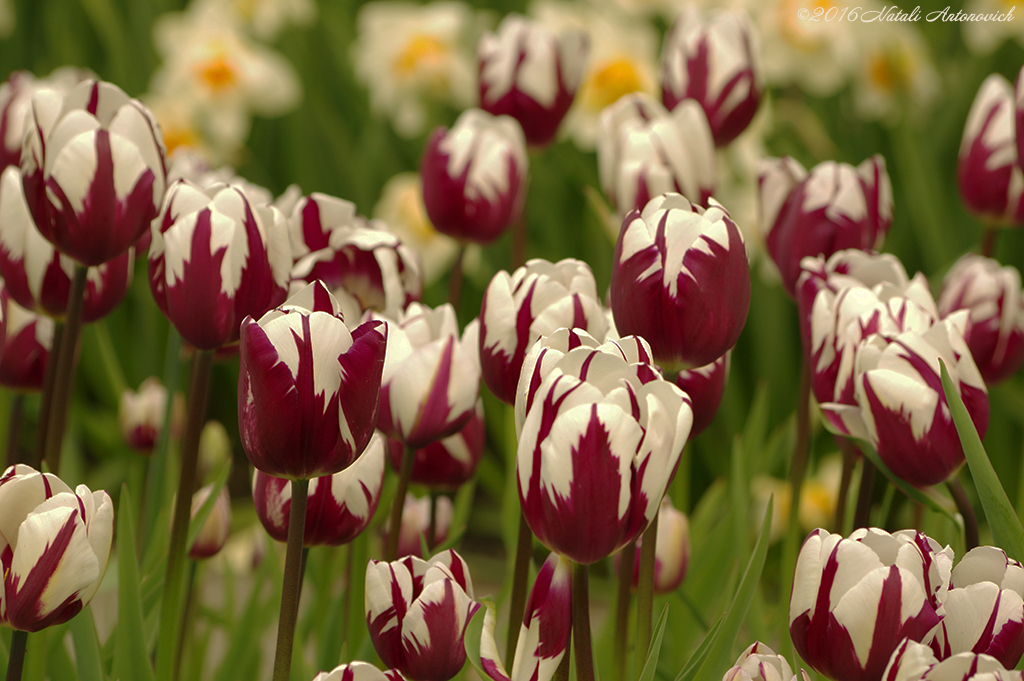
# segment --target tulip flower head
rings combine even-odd
[[[713,362],[704,366],[680,371],[675,378],[676,385],[690,396],[693,409],[693,424],[689,438],[693,439],[707,428],[713,420],[722,399],[729,374],[731,351],[727,351],[724,355]]]
[[[370,663],[359,661],[342,664],[329,671],[322,671],[314,677],[313,681],[403,681],[401,674],[395,670],[381,671]]]
[[[995,658],[988,655],[965,652],[954,655],[939,661],[928,646],[907,638],[893,654],[881,678],[887,681],[1021,681],[1024,677],[1021,672],[1005,667]]]
[[[427,486],[435,490],[454,491],[473,477],[484,453],[486,433],[482,400],[478,400],[472,416],[463,428],[454,434],[431,443],[414,451],[410,482]],[[404,446],[398,439],[388,439],[388,457],[393,469],[400,472]]]
[[[20,391],[36,392],[42,390],[46,365],[49,359],[55,327],[53,319],[24,309],[12,299],[4,286],[0,286],[0,305],[4,310],[5,341],[3,354],[0,358],[0,385]]]
[[[126,390],[121,396],[119,406],[118,419],[122,435],[125,441],[132,449],[144,453],[152,453],[163,429],[168,396],[167,391],[158,378],[151,376],[143,381],[138,391]],[[180,430],[184,419],[184,402],[176,398],[172,408],[172,434]]]
[[[454,509],[451,498],[445,495],[437,495],[433,502],[429,496],[417,497],[410,493],[406,495],[401,522],[397,551],[397,557],[402,558],[408,556],[423,558],[422,545],[424,541],[430,547],[440,546],[448,537],[453,517]],[[434,538],[429,539],[432,511],[434,515]],[[383,538],[386,545],[390,528],[385,528]],[[433,512],[430,506],[434,503]]]
[[[383,323],[369,320],[350,332],[340,315],[338,305],[321,282],[307,286],[279,307],[263,315],[258,322],[249,317],[242,322],[240,345],[240,372],[238,392],[239,426],[246,455],[257,469],[276,477],[299,479],[333,474],[351,465],[368,444],[374,431],[388,331]]]
[[[113,532],[113,503],[105,491],[93,492],[81,484],[74,491],[53,474],[42,474],[27,466],[20,464],[8,468],[0,478],[0,563],[3,569],[3,589],[0,593],[0,625],[31,632],[68,621],[91,601],[97,590],[106,568]]]
[[[755,642],[746,648],[737,659],[735,665],[727,671],[723,677],[723,681],[809,681],[809,676],[806,671],[801,670],[799,675],[793,673],[788,661],[782,656],[776,654],[770,647],[760,642]]]
[[[200,529],[195,541],[189,550],[189,557],[194,560],[199,560],[209,558],[219,553],[226,543],[230,534],[231,524],[231,513],[230,498],[226,487],[222,487],[207,518]],[[191,518],[195,517],[212,492],[214,486],[208,485],[200,489],[193,495],[191,505]]]

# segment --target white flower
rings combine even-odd
[[[855,105],[859,114],[864,118],[891,123],[898,122],[902,107],[908,107],[916,111],[924,110],[936,99],[940,85],[938,75],[929,55],[927,47],[915,25],[905,23],[875,22],[857,25],[863,38],[860,64],[855,76],[854,87]]]
[[[1024,45],[1024,12],[1018,11],[1024,8],[1023,6],[1014,10],[1011,21],[965,21],[961,23],[964,42],[972,53],[980,56],[992,53],[1008,38],[1015,38],[1019,44]],[[1003,15],[1010,11],[1015,3],[1004,0],[967,0],[962,10],[964,14],[988,14]],[[950,10],[947,16],[956,16],[957,12],[955,4]]]

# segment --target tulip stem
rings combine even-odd
[[[64,321],[55,321],[54,330],[49,353],[44,373],[44,379],[37,424],[37,437],[33,454],[26,463],[37,470],[41,470],[41,464],[45,456],[49,425],[51,419],[54,390],[58,359],[64,335]]]
[[[520,508],[518,533],[513,577],[506,651],[506,659],[513,660],[515,655],[519,635],[525,612],[531,557],[533,546],[533,535]]]
[[[652,633],[653,595],[656,549],[659,516],[657,512],[643,534],[641,544],[641,551],[638,580],[637,597],[637,629],[636,650],[645,660],[650,645]]]
[[[181,468],[172,524],[167,567],[161,606],[160,625],[157,653],[157,681],[171,681],[174,677],[174,671],[178,653],[177,645],[182,613],[185,560],[188,548],[186,544],[192,497],[194,489],[200,436],[205,418],[214,350],[198,351],[193,360],[191,379],[189,389],[187,417],[181,452]]]
[[[616,605],[615,638],[615,669],[618,681],[627,681],[628,634],[629,612],[631,603],[632,585],[636,544],[634,539],[621,550],[618,574],[618,589]]]
[[[302,563],[303,545],[309,478],[291,481],[291,502],[284,576],[273,679],[275,681],[288,681],[290,673],[293,644],[302,584]]]
[[[572,629],[575,648],[576,675],[577,681],[595,681],[589,608],[589,566],[576,563],[572,563],[571,590],[572,614]]]
[[[12,634],[6,679],[8,681],[21,681],[27,644],[28,632],[15,629]]]
[[[349,626],[351,617],[352,597],[352,581],[354,576],[355,554],[355,548],[352,541],[346,546],[345,573],[344,590],[342,606],[343,618],[341,628],[341,641],[343,645],[348,642]],[[347,660],[341,660],[342,663]]]
[[[21,458],[19,451],[20,432],[23,413],[24,394],[19,392],[14,394],[12,401],[9,415],[6,451],[6,468],[18,464]]]
[[[849,496],[849,489],[852,483],[853,471],[860,453],[856,447],[848,438],[840,436],[837,439],[842,455],[842,471],[836,504],[833,531],[845,535],[844,527],[845,525],[847,500]]]
[[[984,257],[991,258],[994,252],[999,232],[999,228],[992,226],[988,226],[984,233],[980,248],[980,254]]]
[[[947,486],[964,521],[965,541],[965,550],[969,551],[979,545],[979,531],[976,513],[960,481],[956,476],[947,481]]]
[[[436,544],[437,528],[437,512],[439,492],[435,490],[431,490],[429,494],[430,504],[430,511],[428,529],[426,540],[426,546],[432,553]],[[427,559],[428,555],[422,558]]]
[[[166,402],[163,421],[165,425],[161,430],[155,451],[148,464],[144,503],[145,512],[139,528],[139,536],[146,541],[140,543],[140,551],[144,553],[159,513],[165,502],[167,485],[165,484],[169,445],[172,431],[174,396],[178,388],[180,359],[181,337],[173,325],[169,325],[169,329],[164,361],[163,380],[166,387],[168,398]]]
[[[466,249],[465,244],[460,244],[458,253],[449,276],[448,297],[448,301],[457,312],[463,283],[463,262]]]
[[[870,527],[870,517],[874,478],[876,470],[874,466],[866,457],[862,457],[862,469],[853,529],[866,527]]]
[[[64,329],[55,371],[51,412],[47,429],[46,446],[44,457],[52,474],[59,475],[61,451],[66,427],[68,411],[72,392],[77,355],[77,347],[82,325],[82,314],[88,269],[84,265],[76,263],[70,291]]]
[[[800,502],[803,482],[805,477],[808,463],[810,444],[810,410],[811,372],[809,363],[805,356],[802,362],[796,419],[796,441],[790,471],[791,502],[789,516],[789,523],[792,527],[798,523]]]
[[[403,512],[414,460],[414,452],[409,446],[405,445],[399,472],[399,480],[395,498],[392,506],[386,554],[386,560],[390,562],[398,559],[398,552]]]

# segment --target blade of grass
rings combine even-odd
[[[135,531],[129,492],[126,486],[122,486],[121,492],[117,533],[118,593],[118,625],[115,631],[113,678],[153,681],[154,675],[149,659],[149,652],[145,641],[135,542]]]

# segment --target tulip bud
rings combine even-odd
[[[339,665],[329,672],[321,671],[312,681],[404,681],[400,673],[395,670],[387,670],[382,672],[370,663],[359,661]]]
[[[519,219],[526,197],[528,161],[522,129],[514,119],[506,116],[494,116],[478,109],[468,109],[460,116],[451,130],[440,127],[431,134],[421,160],[420,168],[423,184],[423,195],[428,216],[439,232],[464,241],[487,244],[494,240]]]
[[[46,365],[49,360],[54,331],[54,323],[53,319],[25,310],[12,299],[4,286],[0,286],[1,305],[4,309],[5,335],[4,351],[0,359],[0,385],[20,391],[42,391]]]
[[[855,530],[848,540],[820,529],[811,533],[802,546],[796,565],[789,613],[790,631],[796,651],[813,668],[834,681],[878,681],[891,655],[905,638],[920,642],[939,622],[938,608],[948,582],[952,564],[952,548],[943,548],[920,532],[905,530],[892,535],[876,528]]]
[[[380,436],[376,435],[352,465],[332,475],[313,478],[309,484],[303,544],[306,547],[321,545],[339,545],[349,543],[367,528],[379,504],[384,477],[384,444]],[[258,517],[269,535],[277,541],[286,542],[290,518],[291,484],[289,480],[272,477],[256,469],[253,478],[253,499]]]
[[[516,387],[526,353],[538,338],[548,335],[560,328],[580,328],[599,338],[605,337],[606,324],[593,273],[586,263],[573,259],[566,259],[554,264],[541,259],[532,259],[510,275],[505,271],[498,272],[489,284],[482,303],[480,317],[480,357],[484,380],[494,395],[507,404],[514,404]]]
[[[27,202],[40,232],[63,253],[85,265],[97,266],[122,254],[140,238],[161,209],[166,185],[166,154],[159,128],[149,109],[111,83],[86,80],[62,95],[58,90],[43,90],[34,95],[26,129],[21,168]]]
[[[663,194],[644,206],[643,213],[633,212],[626,216],[616,245],[611,282],[611,306],[618,331],[623,334],[634,334],[647,339],[658,363],[670,371],[700,367],[714,362],[735,344],[746,320],[750,295],[749,267],[741,233],[724,208],[713,202],[706,211],[677,194]]]
[[[686,5],[666,37],[662,55],[662,102],[670,111],[687,98],[695,99],[705,111],[717,148],[725,146],[745,130],[756,113],[763,93],[757,36],[745,12],[733,10],[713,10],[705,18],[694,5]]]
[[[263,315],[258,322],[248,316],[242,323],[240,343],[240,372],[238,392],[239,426],[246,454],[255,467],[270,475],[292,479],[312,478],[335,473],[351,465],[370,441],[377,414],[381,377],[388,334],[384,324],[370,320],[350,332],[338,312],[337,303],[321,282],[308,285],[281,306]]]
[[[486,433],[482,400],[478,400],[472,416],[463,428],[453,435],[433,442],[420,449],[414,450],[410,482],[424,485],[436,490],[454,491],[473,477],[483,455]],[[388,439],[388,457],[394,469],[400,472],[404,446],[398,439]]]
[[[3,588],[0,592],[0,624],[16,629],[32,632],[67,621],[88,604],[96,593],[106,568],[113,532],[113,503],[105,491],[93,492],[81,484],[74,491],[53,474],[42,474],[27,466],[20,464],[7,468],[0,480],[0,562],[3,576]]]
[[[969,311],[971,324],[967,328],[966,338],[967,344],[982,376],[989,385],[996,383],[1017,372],[1024,363],[1024,299],[1019,271],[1011,266],[1001,267],[997,261],[969,253],[959,259],[944,278],[938,302],[940,315],[946,316],[957,310],[964,309]]]
[[[545,146],[553,139],[560,123],[571,105],[581,80],[589,49],[588,35],[579,31],[570,31],[557,35],[543,24],[516,14],[510,14],[503,19],[496,33],[485,33],[478,45],[479,80],[481,108],[495,116],[507,115],[516,119],[522,127],[527,143],[533,146]]]
[[[760,642],[755,642],[743,651],[737,659],[735,665],[727,671],[723,677],[723,681],[802,681],[809,681],[809,675],[802,669],[799,675],[793,673],[789,664],[785,657],[775,654],[771,648]]]
[[[689,525],[686,515],[674,507],[669,497],[663,497],[658,513],[658,521],[653,592],[661,595],[670,593],[679,587],[685,578],[690,553]],[[640,554],[643,540],[641,536],[636,543],[632,577],[633,589],[637,588],[639,579]],[[616,553],[615,558],[616,572],[621,559],[621,553]]]
[[[467,565],[456,552],[449,550],[435,556],[429,562],[410,556],[391,563],[371,559],[367,567],[365,594],[365,606],[371,639],[377,652],[384,664],[399,671],[411,681],[447,681],[459,673],[465,662],[464,635],[469,622],[481,605],[474,601],[472,585]]]
[[[954,655],[941,661],[937,660],[928,646],[907,638],[894,652],[881,678],[887,681],[1022,681],[1023,677],[1021,672],[1006,668],[995,658],[985,654],[978,654],[967,652]]]
[[[151,453],[158,441],[163,428],[168,396],[165,388],[157,377],[151,376],[143,381],[137,392],[127,389],[120,397],[118,419],[123,438],[131,448],[142,453]],[[184,403],[180,395],[176,395],[175,402],[172,406],[172,432],[180,432],[184,415]]]
[[[453,518],[453,505],[449,496],[437,495],[432,502],[431,497],[416,497],[410,493],[406,495],[402,517],[397,552],[398,557],[412,556],[422,558],[422,543],[425,539],[429,548],[438,546],[447,540]],[[434,535],[432,540],[428,539],[431,520],[431,503],[434,504]],[[386,545],[390,528],[386,527],[382,534]]]
[[[761,230],[767,249],[779,271],[786,291],[793,297],[803,258],[810,256],[828,257],[838,251],[850,248],[869,250],[880,248],[892,220],[892,189],[883,158],[876,154],[855,168],[848,164],[829,161],[818,164],[809,173],[796,161],[788,157],[762,160],[759,175]]]
[[[189,557],[194,560],[209,558],[217,554],[225,545],[230,534],[231,520],[230,498],[226,486],[222,488],[212,508],[189,551]],[[199,490],[193,495],[191,505],[191,519],[195,517],[212,492],[214,485],[207,485]]]

